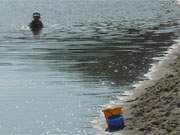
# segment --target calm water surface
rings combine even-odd
[[[91,135],[100,134],[94,126],[99,124],[90,122],[100,117],[101,106],[107,104],[112,104],[118,102],[116,96],[121,96],[136,82],[143,78],[143,74],[147,72],[152,62],[154,62],[153,57],[159,57],[163,55],[167,48],[174,43],[173,40],[177,38],[179,33],[179,8],[175,0],[77,0],[27,0],[0,0],[0,98],[0,134],[5,135]],[[42,17],[45,27],[41,35],[35,38],[27,27],[31,20],[31,16],[34,11],[38,11],[42,13]]]

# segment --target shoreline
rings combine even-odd
[[[163,60],[161,60],[157,63],[155,63],[147,74],[148,80],[141,81],[137,85],[132,91],[132,93],[129,97],[124,103],[124,115],[126,119],[126,128],[122,132],[122,134],[129,135],[180,135],[180,41],[176,41],[176,43],[169,48],[166,55],[164,56]]]

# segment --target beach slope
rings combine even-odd
[[[145,135],[180,135],[180,43],[179,41],[169,49],[168,52],[162,61],[153,65],[149,74],[148,75],[149,79],[141,82],[139,84],[135,89],[133,94],[132,94],[130,99],[126,102],[125,113],[127,117],[126,121],[126,125],[125,132],[130,134]]]

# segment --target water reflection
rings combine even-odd
[[[105,81],[112,82],[112,86],[116,86],[130,84],[144,73],[149,67],[150,63],[152,63],[152,57],[155,57],[159,55],[169,46],[173,44],[173,41],[177,36],[171,27],[176,27],[177,24],[172,22],[166,22],[156,26],[148,28],[140,27],[131,27],[129,28],[125,26],[119,25],[114,26],[109,24],[104,24],[106,26],[102,26],[103,24],[92,24],[89,26],[84,26],[83,31],[77,32],[71,32],[71,37],[65,37],[64,36],[62,40],[60,36],[50,40],[54,40],[58,41],[56,48],[50,47],[44,49],[49,53],[42,54],[34,59],[41,59],[47,61],[47,66],[52,70],[58,71],[75,72],[81,72],[84,81],[90,78],[97,82],[100,81]],[[84,28],[88,28],[88,31]]]
[[[29,0],[28,5],[26,1],[19,0],[14,3],[9,0],[0,4],[1,15],[0,36],[0,83],[1,96],[0,108],[4,111],[0,111],[0,134],[6,135],[12,134],[16,135],[25,134],[37,134],[42,135],[47,134],[60,135],[73,135],[77,134],[90,135],[95,135],[96,130],[92,126],[90,122],[99,116],[100,106],[110,102],[115,103],[116,96],[121,95],[129,86],[133,81],[137,81],[147,70],[152,61],[152,57],[161,56],[168,47],[173,44],[173,40],[179,33],[179,11],[173,2],[158,0],[119,0],[111,1],[107,0],[103,1],[80,0],[77,2],[72,1],[46,0],[34,1],[36,0]],[[33,38],[31,31],[26,27],[32,12],[37,10],[38,8],[43,15],[43,22],[46,23],[40,38]],[[11,26],[6,20],[11,20]]]

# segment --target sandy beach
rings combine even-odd
[[[126,127],[125,130],[126,134],[149,135],[180,135],[180,42],[176,40],[176,44],[169,48],[164,58],[159,62],[154,64],[147,75],[148,76],[148,80],[143,81],[138,84],[130,98],[125,104]]]

